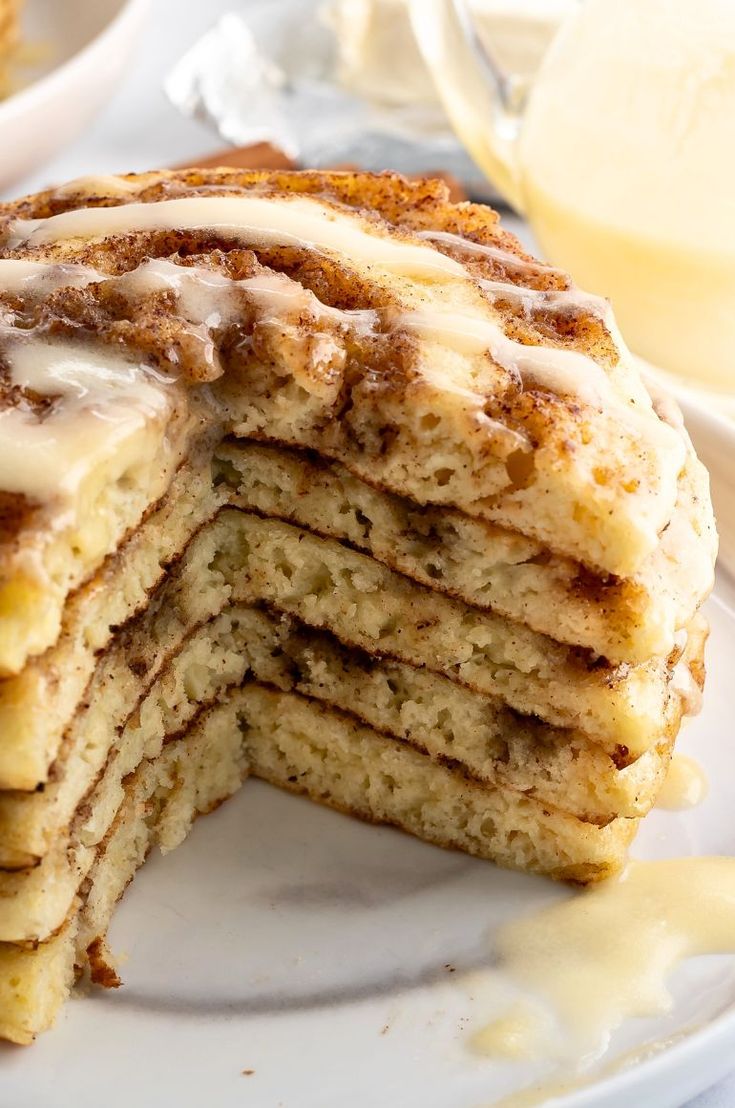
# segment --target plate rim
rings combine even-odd
[[[692,1098],[709,1089],[733,1071],[734,1062],[724,1049],[735,1044],[735,999],[723,1012],[689,1032],[681,1032],[676,1041],[647,1057],[606,1074],[557,1100],[553,1098],[542,1103],[561,1108],[608,1108],[612,1103],[611,1097],[620,1097],[627,1093],[639,1095],[661,1089],[664,1082],[670,1086],[673,1078],[691,1076],[694,1062],[698,1067],[698,1077],[688,1085],[683,1081],[675,1099],[663,1103],[685,1107]],[[708,1052],[713,1056],[709,1059],[703,1058]],[[655,1050],[655,1039],[650,1046]],[[715,1060],[720,1064],[712,1065]]]

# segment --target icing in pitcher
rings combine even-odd
[[[569,15],[547,51],[537,75],[529,81],[504,71],[476,35],[471,9],[459,0],[412,0],[412,27],[457,135],[507,200],[528,219],[548,259],[571,271],[581,285],[611,298],[622,331],[635,352],[659,366],[715,387],[731,388],[735,381],[735,202],[731,183],[735,151],[735,6],[726,0],[588,0]]]

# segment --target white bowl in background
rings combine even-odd
[[[23,37],[32,49],[38,49],[40,60],[35,69],[34,80],[0,103],[0,188],[5,188],[40,166],[80,132],[113,92],[122,74],[143,23],[149,0],[27,0],[23,21]]]

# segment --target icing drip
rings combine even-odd
[[[139,298],[153,292],[171,290],[176,294],[179,312],[191,322],[214,328],[238,317],[237,290],[245,293],[262,309],[279,319],[286,313],[309,312],[312,316],[346,327],[373,331],[378,325],[379,313],[371,310],[348,312],[323,305],[312,293],[282,275],[266,273],[236,282],[222,274],[199,267],[183,267],[166,260],[151,260],[120,279],[120,286]],[[475,353],[489,350],[494,359],[505,368],[518,373],[525,386],[536,384],[562,394],[572,395],[592,405],[612,401],[612,390],[605,372],[591,359],[576,352],[547,347],[528,346],[509,339],[500,325],[489,320],[465,316],[397,312],[391,314],[392,322],[411,331],[438,336],[455,348]],[[453,380],[445,370],[434,383],[469,398],[476,396],[467,382]]]
[[[116,469],[122,472],[127,464],[134,464],[148,428],[155,423],[160,430],[171,410],[171,382],[151,369],[110,351],[67,340],[51,341],[2,325],[0,335],[4,340],[4,354],[12,385],[49,400],[48,406],[37,411],[25,403],[0,411],[0,469],[4,491],[19,493],[39,502],[60,502],[70,508],[86,475],[113,461]]]
[[[694,759],[682,754],[674,753],[670,763],[666,778],[656,801],[656,807],[669,810],[681,810],[696,806],[706,797],[708,789],[707,778],[701,766]]]
[[[320,320],[345,328],[371,331],[377,328],[379,321],[378,313],[371,310],[346,311],[325,305],[310,291],[282,274],[266,272],[251,278],[234,280],[216,271],[200,267],[185,267],[164,259],[152,259],[116,280],[120,289],[137,298],[164,291],[171,291],[176,297],[177,311],[190,322],[214,329],[235,321],[241,316],[243,294],[256,305],[262,315],[280,319],[287,315],[307,314]]]
[[[573,396],[591,405],[600,405],[603,399],[609,399],[610,384],[603,370],[595,362],[576,352],[544,347],[528,346],[507,337],[501,325],[487,318],[462,316],[448,313],[405,313],[400,320],[407,328],[468,354],[489,352],[494,361],[515,375],[524,387],[538,386],[563,395]]]
[[[603,297],[585,292],[572,284],[562,290],[537,290],[515,285],[511,283],[479,278],[478,283],[482,289],[492,297],[505,297],[519,299],[526,309],[543,308],[560,311],[579,310],[593,314],[605,325],[622,354],[627,354],[627,349],[614,317],[610,303]],[[501,263],[504,268],[514,270],[519,273],[533,273],[539,275],[549,275],[569,283],[569,277],[564,271],[531,259],[521,258],[513,252],[493,245],[476,243],[449,232],[427,230],[417,232],[418,237],[455,247],[471,254],[488,258]]]
[[[429,229],[416,232],[417,237],[459,248],[467,253],[485,257],[499,262],[506,268],[513,268],[520,272],[535,273],[542,275],[550,275],[568,280],[568,276],[561,270],[555,268],[532,259],[524,259],[512,252],[493,245],[477,243],[450,232],[437,231]]]
[[[113,234],[149,230],[210,228],[251,244],[266,243],[293,244],[332,251],[398,273],[434,278],[471,277],[463,265],[437,250],[365,230],[358,220],[308,197],[202,196],[146,204],[137,203],[105,208],[83,208],[35,221],[15,220],[10,226],[9,245],[46,245],[62,239],[98,238]],[[591,358],[578,352],[546,346],[528,346],[508,338],[497,321],[483,317],[432,313],[401,313],[395,318],[399,324],[471,354],[488,350],[499,365],[516,374],[525,387],[537,387],[599,407],[620,407],[658,442],[672,448],[670,432],[661,426],[643,389],[638,397],[620,398],[605,371]],[[524,303],[542,302],[547,305],[590,307],[594,300],[598,314],[610,319],[609,304],[571,290],[547,293],[519,290],[513,284],[482,282],[486,292],[520,297]],[[167,272],[159,266],[128,280],[142,287],[146,279],[174,284],[183,306],[227,288],[226,278],[198,274],[199,288],[194,290],[191,277],[171,279],[171,266]],[[445,232],[420,232],[424,238],[460,243],[468,250],[492,256],[522,269],[544,271],[544,267],[492,246],[471,243]],[[281,296],[281,303],[304,294],[258,277],[249,289],[254,297],[269,297],[272,304]],[[454,392],[472,393],[472,381],[447,381]],[[676,458],[680,465],[684,455],[680,446]],[[219,305],[212,310],[215,317],[221,310]]]
[[[492,299],[507,299],[519,302],[525,312],[530,315],[533,311],[546,310],[563,313],[577,310],[587,312],[594,315],[606,324],[612,316],[610,304],[604,298],[585,293],[576,288],[560,290],[539,290],[513,284],[509,282],[496,281],[482,278],[478,282],[481,288]]]
[[[10,385],[48,401],[39,408],[23,401],[0,412],[0,469],[3,491],[23,494],[30,500],[57,505],[56,525],[72,520],[80,490],[87,475],[107,472],[111,479],[108,463],[119,473],[134,462],[145,438],[159,440],[172,407],[176,381],[99,343],[42,337],[37,331],[25,331],[0,322],[0,331]],[[308,290],[279,273],[265,273],[239,282],[204,267],[186,267],[157,258],[120,277],[111,277],[87,266],[0,258],[0,291],[38,299],[62,286],[81,287],[94,282],[106,282],[138,302],[155,293],[172,292],[176,300],[176,313],[192,325],[192,334],[202,341],[202,358],[208,365],[208,380],[222,372],[208,354],[210,331],[242,317],[243,297],[257,309],[261,320],[283,324],[286,317],[308,317],[344,329],[374,330],[380,321],[373,311],[343,311],[324,305]]]
[[[90,267],[74,263],[64,263],[52,264],[21,259],[0,259],[0,292],[28,297],[41,298],[59,288],[66,287],[83,287],[91,283],[105,279],[103,274]]]
[[[413,278],[436,280],[466,276],[466,271],[461,264],[432,248],[367,229],[371,225],[315,200],[297,196],[281,197],[245,196],[196,196],[149,203],[132,203],[111,207],[80,208],[39,220],[14,220],[10,225],[6,244],[9,248],[41,246],[64,240],[91,240],[136,232],[174,230],[208,230],[250,245],[279,245],[317,249]]]
[[[641,400],[620,396],[602,367],[591,358],[579,352],[555,347],[528,345],[508,337],[500,324],[488,318],[462,316],[447,312],[411,312],[398,317],[403,325],[428,338],[469,354],[488,352],[495,362],[516,377],[523,388],[540,388],[557,395],[567,396],[594,407],[614,412],[624,421],[636,429],[643,439],[654,444],[667,455],[672,468],[680,469],[685,457],[685,445],[680,435],[667,424],[661,422],[653,409],[648,395],[644,393]],[[471,390],[471,383],[467,382],[466,389]]]
[[[347,312],[323,305],[312,293],[280,274],[265,274],[239,281],[200,267],[183,267],[166,260],[151,260],[121,279],[121,285],[137,296],[168,289],[176,294],[179,311],[192,323],[216,327],[237,317],[237,290],[245,293],[263,310],[278,318],[287,313],[308,312],[314,317],[345,327],[368,331],[377,329],[379,313],[371,310]],[[388,311],[389,321],[407,330],[437,338],[454,348],[471,353],[489,352],[498,364],[517,375],[525,387],[541,387],[561,395],[568,395],[591,405],[601,407],[621,404],[604,370],[592,359],[580,353],[552,347],[525,345],[507,337],[500,324],[486,318],[455,315],[447,313],[396,312]],[[432,375],[433,384],[470,399],[476,395],[469,380],[453,378],[446,366],[440,374]],[[503,284],[503,291],[510,289],[524,296],[548,298],[551,303],[567,303],[567,293],[540,293]],[[651,411],[647,424],[657,430],[662,441],[671,437]],[[638,418],[640,412],[630,409],[633,417]]]

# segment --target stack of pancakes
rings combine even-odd
[[[248,173],[218,170],[91,178],[11,204],[0,210],[0,342],[2,349],[0,459],[0,1035],[24,1043],[50,1024],[78,973],[109,986],[119,982],[104,940],[113,907],[152,845],[167,850],[183,841],[195,816],[213,809],[251,774],[343,810],[506,865],[585,884],[619,869],[638,822],[655,801],[682,717],[696,706],[706,628],[697,612],[712,583],[715,537],[707,480],[671,402],[649,394],[623,348],[606,304],[577,291],[563,274],[529,259],[488,208],[449,204],[441,184],[355,174]]]

